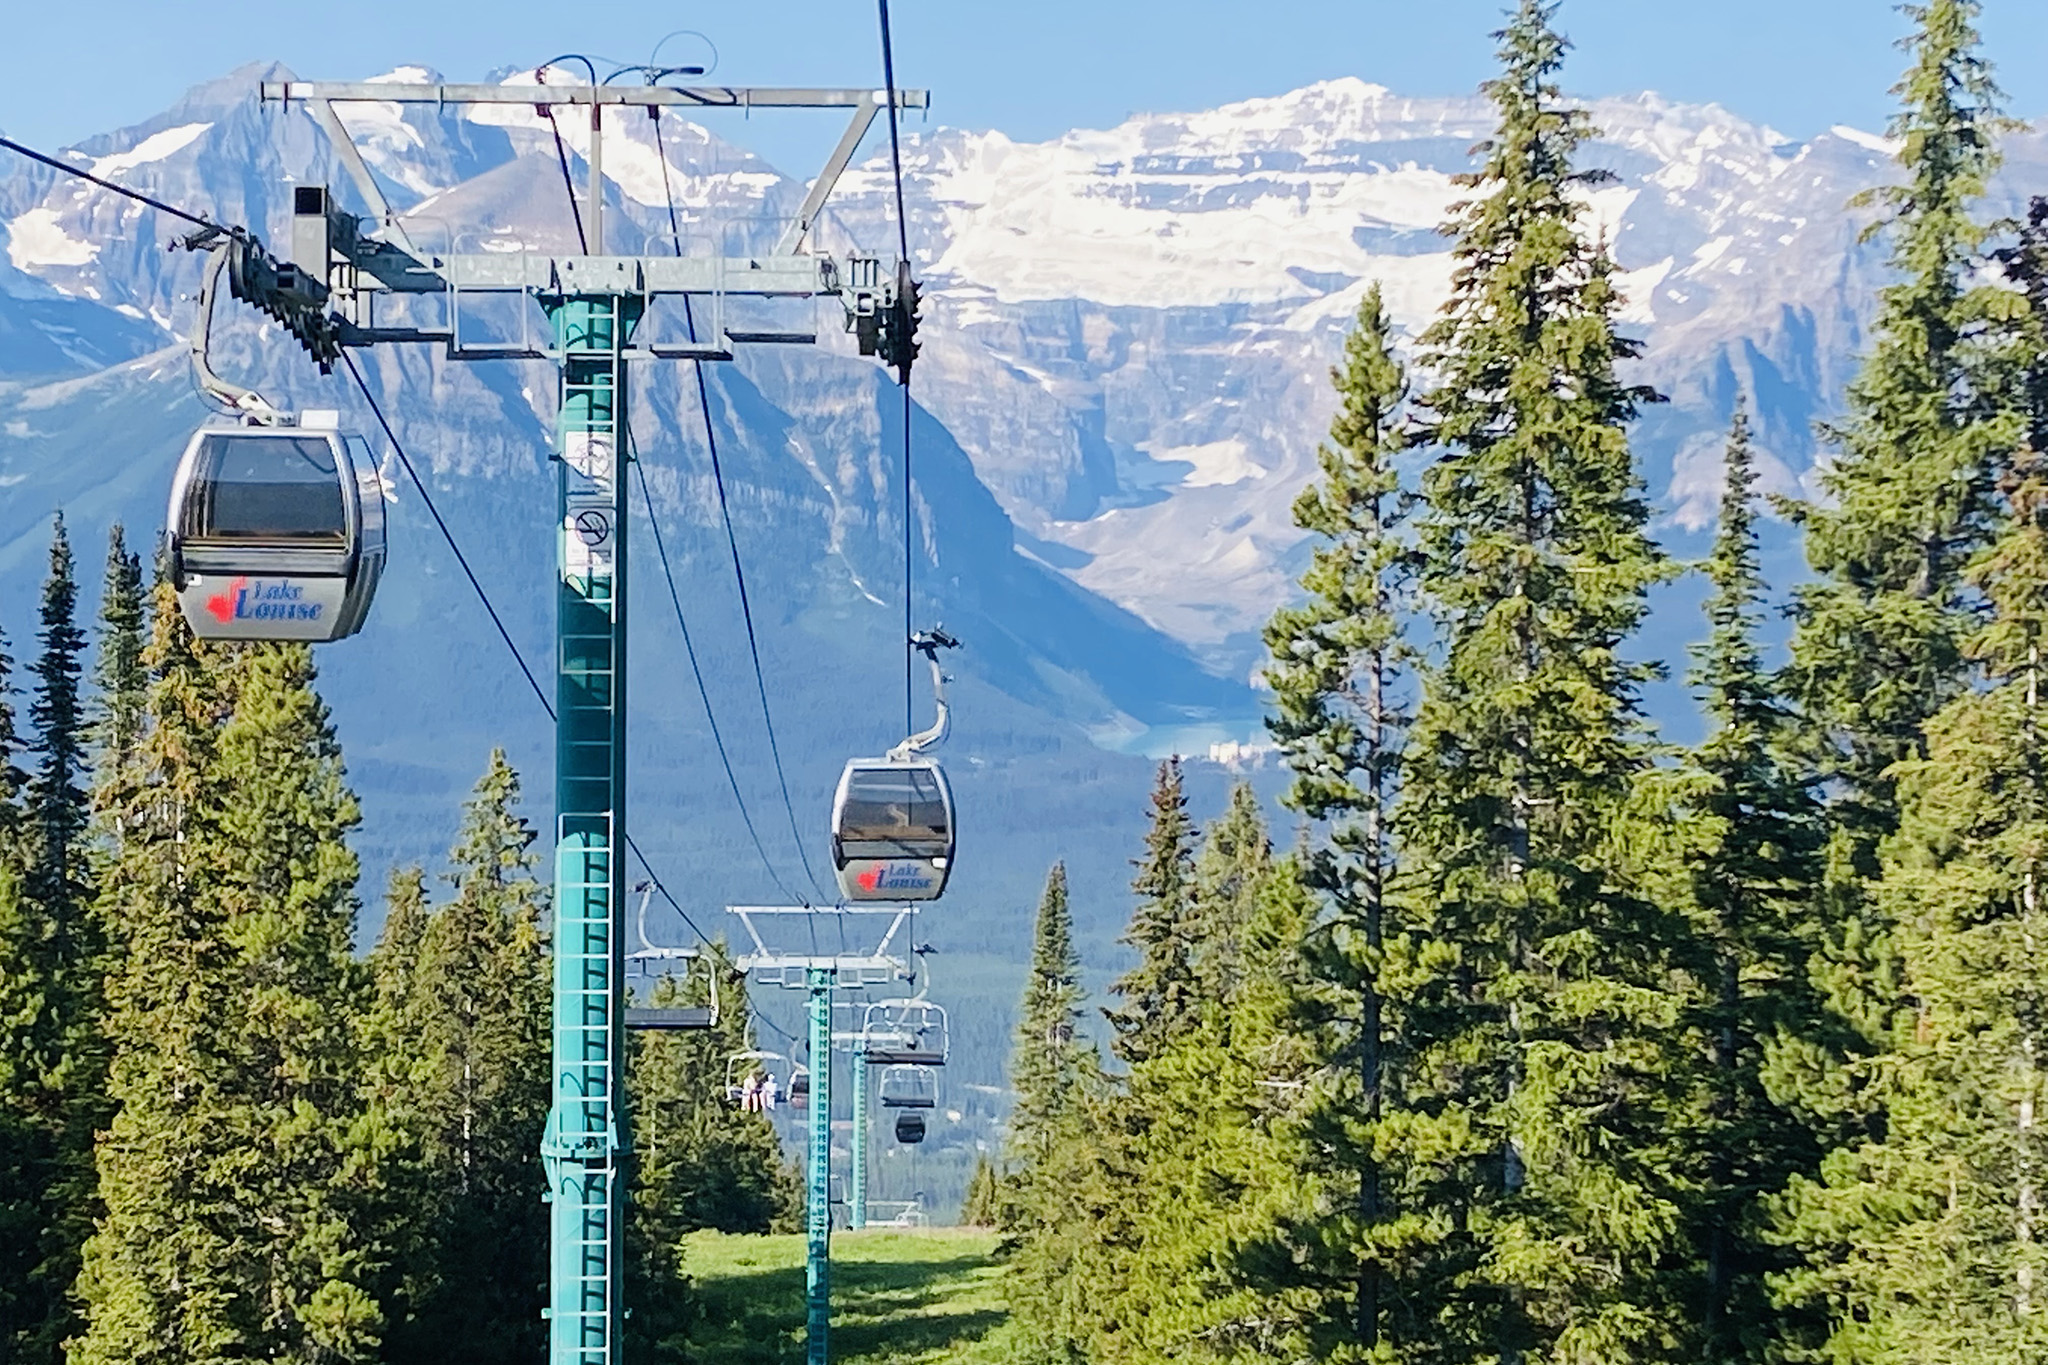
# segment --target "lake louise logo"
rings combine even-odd
[[[231,621],[239,614],[239,603],[246,590],[248,579],[244,576],[232,580],[224,592],[210,596],[205,607],[216,619],[224,623]]]
[[[916,862],[893,862],[879,864],[857,874],[855,880],[864,891],[870,892],[930,890],[936,883],[935,875],[924,864]]]
[[[247,576],[239,576],[229,582],[225,590],[208,598],[205,609],[223,624],[238,620],[285,621],[314,621],[322,616],[326,603],[303,601],[304,587],[288,581],[259,582],[253,588]]]

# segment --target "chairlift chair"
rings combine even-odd
[[[807,1066],[794,1062],[788,1086],[787,1096],[792,1110],[796,1112],[805,1112],[808,1107],[810,1092],[810,1074]]]
[[[927,1110],[936,1108],[937,1092],[937,1074],[930,1066],[892,1065],[884,1068],[878,1080],[877,1093],[880,1105],[886,1109],[908,1109]]]
[[[777,1052],[749,1049],[731,1054],[727,1059],[724,1092],[728,1103],[735,1107],[740,1107],[745,1094],[744,1081],[749,1073],[766,1069],[761,1064],[770,1062],[788,1064],[788,1058]]]
[[[944,893],[956,852],[956,813],[950,785],[940,764],[926,754],[946,738],[950,714],[936,651],[959,643],[940,629],[911,636],[912,646],[925,654],[931,669],[937,718],[932,728],[909,737],[881,758],[854,758],[845,765],[835,793],[832,815],[832,857],[842,895],[850,902],[935,900]]]
[[[652,884],[643,882],[637,922],[640,946],[625,955],[629,985],[635,973],[653,975],[656,963],[682,963],[681,974],[674,974],[665,968],[648,983],[647,999],[658,998],[663,982],[678,982],[687,998],[689,974],[694,963],[704,967],[704,1003],[627,1005],[623,1022],[629,1031],[699,1031],[715,1028],[720,1018],[719,965],[692,946],[657,946],[648,937],[646,919]]]
[[[949,1033],[945,1009],[927,999],[877,1001],[868,1006],[863,1026],[864,1048],[868,1064],[879,1066],[937,1067],[945,1065],[949,1055]]]

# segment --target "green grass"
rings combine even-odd
[[[830,1355],[835,1365],[935,1365],[939,1362],[994,1364],[1007,1358],[1002,1327],[1007,1318],[992,1234],[968,1229],[836,1231],[832,1243],[833,1320]],[[804,1239],[800,1236],[738,1236],[702,1232],[686,1239],[686,1270],[698,1289],[702,1315],[690,1345],[696,1365],[800,1365],[804,1360]]]

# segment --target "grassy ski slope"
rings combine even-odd
[[[954,1361],[962,1365],[994,1365],[1010,1357],[1004,1348],[1006,1311],[1001,1295],[1002,1268],[993,1260],[994,1234],[970,1229],[872,1230],[834,1233],[832,1245],[834,1322],[830,1350],[835,1365],[923,1365]],[[734,1236],[703,1232],[687,1239],[686,1269],[701,1295],[702,1319],[692,1335],[692,1355],[703,1365],[801,1365],[804,1359],[804,1239],[800,1236]]]

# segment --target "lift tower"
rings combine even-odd
[[[631,1149],[623,1102],[625,842],[626,487],[624,472],[629,362],[668,359],[727,360],[735,343],[813,342],[809,334],[735,332],[724,327],[725,297],[838,297],[866,355],[903,328],[915,300],[900,298],[908,272],[884,275],[877,259],[836,260],[807,248],[824,201],[892,92],[844,89],[265,82],[261,97],[312,113],[373,216],[367,223],[336,208],[325,185],[295,187],[292,262],[329,306],[315,340],[347,347],[408,343],[439,344],[451,360],[546,359],[558,365],[556,544],[556,767],[553,1100],[542,1148],[551,1205],[550,1365],[616,1365],[620,1352],[624,1196],[622,1163]],[[742,256],[607,254],[603,229],[603,135],[607,110],[831,108],[850,113],[849,125],[793,218],[770,249]],[[352,103],[448,106],[509,105],[538,109],[552,121],[587,120],[588,182],[580,253],[429,251],[415,242],[405,217],[392,211],[348,132],[341,113]],[[706,301],[710,335],[635,344],[636,331],[659,298]],[[532,299],[548,320],[543,334],[479,338],[477,304],[491,296]],[[924,91],[895,91],[896,108],[925,108]],[[404,317],[377,316],[393,296],[412,296]]]

